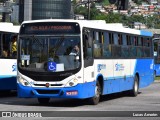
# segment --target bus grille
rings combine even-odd
[[[28,77],[29,77],[35,81],[45,81],[49,82],[56,81],[61,81],[68,77],[69,76],[44,76],[46,75],[42,76],[38,76],[40,75],[34,76],[28,75]]]
[[[34,84],[34,86],[41,86],[46,87],[46,84]],[[64,84],[50,84],[50,86],[62,86]]]
[[[40,94],[59,94],[60,91],[58,90],[38,90],[36,91]]]

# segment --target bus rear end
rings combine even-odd
[[[14,38],[16,44],[16,38],[17,38],[20,26],[13,26],[13,24],[11,23],[2,23],[4,22],[0,23],[0,41],[1,39],[0,48],[0,91],[4,91],[9,92],[12,90],[16,90],[17,88],[16,80],[17,70],[17,65],[16,54],[17,52],[16,45],[17,44],[13,45],[13,38]],[[14,45],[14,50],[13,52],[13,47]]]

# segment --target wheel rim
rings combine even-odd
[[[136,79],[134,87],[135,92],[138,92],[138,84]]]
[[[95,92],[95,97],[98,98],[99,97],[98,88],[96,85]]]
[[[98,85],[96,85],[95,90],[95,98],[99,98],[100,96],[100,89]]]

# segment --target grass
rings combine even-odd
[[[160,76],[156,77],[155,76],[155,80],[159,80],[160,82]]]

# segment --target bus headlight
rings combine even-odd
[[[71,80],[64,86],[67,87],[72,87],[77,85],[78,84],[78,80],[75,78]]]
[[[27,80],[26,80],[22,77],[18,77],[17,79],[19,83],[20,83],[24,86],[31,86]]]

